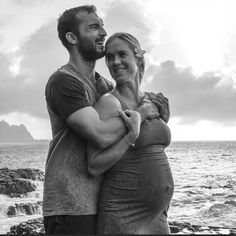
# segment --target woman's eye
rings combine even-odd
[[[112,55],[108,55],[110,54],[106,55],[106,58],[108,61],[112,60]]]
[[[125,52],[121,52],[120,51],[119,56],[123,58],[126,57],[126,53]]]

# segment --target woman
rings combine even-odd
[[[172,175],[164,149],[170,142],[170,132],[168,127],[162,119],[153,119],[144,121],[141,127],[139,137],[130,135],[107,149],[103,150],[99,150],[90,146],[88,149],[88,171],[95,176],[105,172],[103,182],[100,193],[98,207],[98,214],[97,233],[102,234],[169,234],[170,232],[167,220],[167,212],[169,204],[173,194],[174,185]],[[96,108],[102,119],[108,119],[114,116],[118,116],[118,110],[135,110],[143,99],[148,99],[152,96],[147,93],[142,93],[139,88],[144,71],[144,61],[143,56],[144,52],[141,48],[138,40],[131,35],[126,33],[116,33],[109,38],[106,43],[105,48],[106,63],[112,76],[116,82],[116,86],[112,92],[103,96],[97,103]],[[117,156],[116,163],[105,165],[105,161],[113,158]],[[124,139],[131,148],[124,148]]]

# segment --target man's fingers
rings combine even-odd
[[[152,102],[156,104],[156,103],[161,104],[168,104],[168,99],[160,98],[154,98],[150,100],[152,101]]]
[[[164,96],[157,95],[152,99],[159,99],[163,100],[167,102],[168,100],[168,98]]]
[[[164,95],[160,92],[156,94],[156,96],[160,96],[164,97]]]
[[[156,98],[158,98],[162,99],[166,102],[168,102],[168,98],[163,95],[162,93],[158,93],[157,95],[156,93]]]
[[[164,103],[157,99],[153,99],[151,100],[155,105],[160,106]]]
[[[151,119],[159,119],[160,117],[160,116],[159,112],[157,112],[152,114],[148,117],[149,121]]]
[[[143,100],[142,98],[141,104],[148,103],[150,102],[150,100],[145,98]]]

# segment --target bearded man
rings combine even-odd
[[[51,75],[47,83],[45,91],[46,102],[52,130],[52,139],[49,145],[49,149],[46,163],[45,174],[43,200],[43,210],[44,222],[46,234],[94,234],[96,222],[98,189],[99,190],[101,178],[90,178],[87,171],[86,139],[103,149],[115,143],[123,138],[126,131],[121,118],[114,118],[104,121],[100,119],[98,114],[93,106],[100,96],[112,90],[112,86],[110,82],[95,72],[95,65],[96,61],[104,56],[104,44],[106,33],[104,29],[102,19],[97,15],[95,6],[90,6],[86,5],[67,10],[58,18],[58,35],[62,43],[69,53],[69,62],[61,67]],[[144,103],[126,119],[126,125],[129,130],[137,129],[137,119],[141,117],[142,121],[157,111],[151,107]]]

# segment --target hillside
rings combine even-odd
[[[34,142],[35,140],[23,124],[19,125],[20,126],[15,125],[11,125],[11,126],[6,122],[3,120],[1,121],[0,122],[0,142]]]

